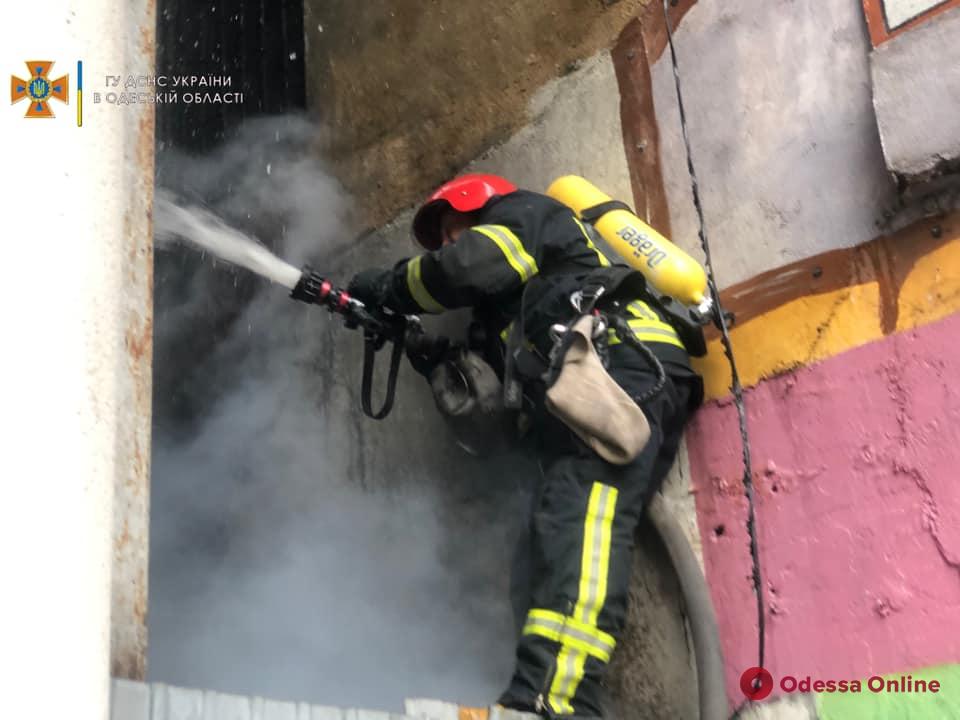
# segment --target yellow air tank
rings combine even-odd
[[[707,276],[702,266],[681,249],[672,243],[628,210],[619,208],[607,211],[593,223],[604,240],[631,266],[641,272],[657,290],[689,306],[709,307]],[[580,217],[585,210],[613,200],[613,199],[581,176],[568,175],[556,179],[547,190],[547,195],[567,205]]]

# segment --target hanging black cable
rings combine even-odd
[[[765,616],[755,514],[751,461],[746,412],[741,385],[728,332],[727,318],[722,308],[719,290],[715,280],[696,174],[693,162],[681,89],[679,72],[668,5],[671,0],[663,0],[663,10],[674,77],[682,133],[686,151],[688,171],[691,179],[693,200],[699,223],[699,238],[705,257],[710,292],[714,302],[714,319],[721,333],[723,347],[731,369],[733,395],[738,414],[744,464],[743,484],[748,503],[747,529],[749,534],[752,563],[752,578],[757,601],[758,643],[758,666],[763,668],[765,656]],[[734,711],[734,717],[738,716],[746,701]]]

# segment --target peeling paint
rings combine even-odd
[[[152,223],[152,198],[154,171],[154,107],[148,105],[139,107],[124,118],[124,189],[122,226],[125,249],[123,260],[124,305],[117,309],[126,361],[125,371],[118,379],[118,391],[123,401],[126,432],[118,441],[117,453],[118,471],[115,479],[114,536],[111,623],[111,673],[114,677],[141,680],[146,676],[146,665],[148,588],[147,583],[149,508],[150,432],[152,400],[153,315],[152,310],[153,272]],[[130,10],[136,29],[127,47],[128,72],[150,75],[154,67],[155,0],[147,0]]]
[[[624,29],[611,52],[621,98],[620,110],[624,149],[630,174],[634,206],[639,216],[665,236],[670,236],[669,211],[660,167],[659,134],[654,112],[650,68],[643,36],[643,24],[635,18]]]

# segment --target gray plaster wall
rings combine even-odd
[[[920,180],[938,169],[946,170],[950,163],[960,163],[960,17],[960,8],[954,8],[923,24],[880,45],[871,53],[871,67],[876,115],[887,164],[891,171]]]
[[[631,201],[632,194],[621,132],[619,90],[609,52],[603,51],[584,61],[576,72],[548,82],[531,99],[529,110],[532,121],[504,143],[491,149],[467,167],[468,171],[499,173],[528,189],[544,193],[553,179],[566,174],[583,175],[613,197]]]
[[[721,289],[777,266],[832,249],[856,245],[879,235],[878,224],[895,202],[895,185],[884,163],[872,102],[868,59],[870,47],[861,3],[854,0],[775,0],[760,3],[747,0],[697,2],[685,16],[675,35],[688,127],[718,283]],[[669,50],[652,67],[655,106],[661,142],[661,160],[675,242],[701,258]]]

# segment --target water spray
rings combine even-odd
[[[319,305],[345,318],[345,328],[362,329],[364,334],[364,361],[362,377],[361,402],[365,414],[374,419],[383,419],[392,408],[402,351],[424,356],[430,354],[433,348],[441,346],[442,340],[425,335],[419,316],[395,314],[384,308],[370,308],[308,266],[300,270],[274,255],[256,240],[229,226],[213,213],[198,207],[185,207],[179,204],[168,191],[157,190],[155,206],[155,230],[158,241],[183,238],[229,262],[246,268],[291,290],[290,297],[309,304]],[[388,341],[393,343],[385,399],[380,410],[373,412],[371,400],[375,355]]]

